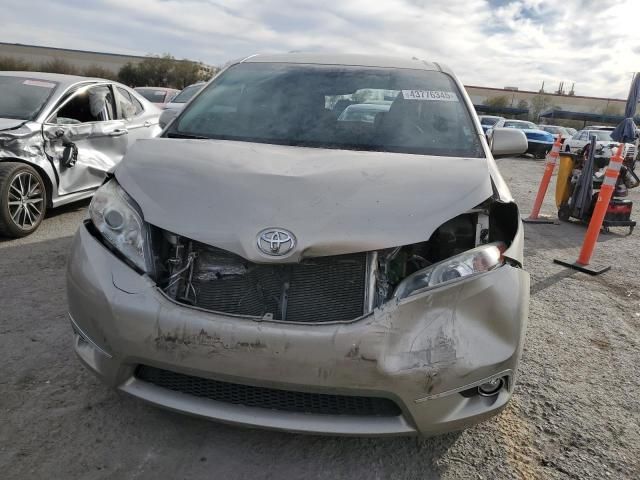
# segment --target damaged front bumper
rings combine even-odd
[[[500,412],[511,396],[524,337],[529,293],[529,275],[521,269],[507,265],[482,275],[448,285],[396,302],[389,302],[362,319],[349,323],[301,325],[252,320],[212,313],[174,303],[159,290],[149,278],[136,273],[104,247],[83,225],[76,235],[68,270],[69,311],[74,331],[75,349],[81,360],[107,384],[158,405],[175,410],[231,423],[300,432],[354,435],[380,435],[433,434],[463,428]],[[203,395],[186,394],[139,378],[140,365],[198,379],[217,381],[216,385],[234,385],[278,392],[303,392],[319,396],[372,397],[389,400],[399,407],[395,415],[359,415],[304,413],[222,401]],[[476,386],[500,377],[505,383],[498,393],[489,397],[476,394]]]

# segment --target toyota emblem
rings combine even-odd
[[[257,237],[257,245],[259,250],[266,255],[273,256],[283,256],[289,253],[295,247],[296,241],[295,236],[287,230],[274,228],[270,228],[261,231]]]

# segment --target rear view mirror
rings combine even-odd
[[[164,129],[178,114],[179,113],[177,110],[173,109],[167,109],[163,110],[159,118],[159,123],[160,127]]]
[[[489,144],[494,157],[515,155],[519,155],[525,153],[528,147],[527,137],[521,130],[513,128],[493,128],[490,133],[489,138]]]

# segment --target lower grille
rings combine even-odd
[[[201,245],[196,249],[197,257],[192,281],[195,292],[195,305],[208,310],[240,315],[259,316],[271,315],[274,319],[295,322],[323,322],[351,320],[363,315],[364,309],[367,253],[362,253],[307,259],[298,264],[255,264],[229,252],[215,248]]]
[[[339,415],[392,417],[402,414],[399,408],[392,400],[381,398],[307,393],[244,385],[224,382],[187,375],[143,365],[136,369],[136,378],[166,389],[230,404],[290,412],[326,415]]]

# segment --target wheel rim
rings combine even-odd
[[[9,188],[8,199],[9,214],[14,224],[19,228],[25,230],[29,230],[35,226],[39,221],[43,214],[44,208],[44,194],[42,186],[39,180],[31,172],[20,172],[12,181]]]

